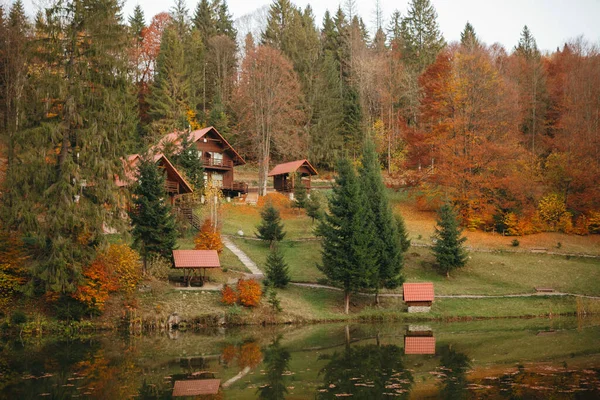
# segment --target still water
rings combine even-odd
[[[51,337],[0,342],[0,398],[5,399],[180,399],[334,399],[348,397],[359,399],[404,398],[487,399],[600,399],[600,320],[560,318],[553,319],[512,320],[416,324],[329,324],[294,327],[215,329],[198,332],[175,332],[137,336],[106,334],[66,340]]]

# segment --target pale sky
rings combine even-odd
[[[550,51],[562,46],[566,40],[582,35],[592,43],[600,43],[600,0],[500,0],[496,1],[482,0],[431,0],[438,13],[438,23],[447,42],[458,40],[466,22],[471,22],[481,40],[490,45],[498,41],[509,51],[515,46],[524,25],[528,25],[535,38],[540,49]],[[162,11],[168,11],[174,0],[155,1],[151,0],[125,0],[124,13],[128,17],[136,4],[140,4],[144,10],[147,22],[156,14]],[[229,9],[235,19],[250,13],[272,2],[268,0],[227,0]],[[341,0],[297,0],[292,2],[303,8],[310,3],[316,17],[317,26],[321,25],[323,15],[328,8],[333,14]],[[408,0],[379,0],[384,14],[384,27],[392,13],[396,8],[404,15],[407,9]],[[356,0],[359,13],[370,29],[374,24],[374,16],[375,0]],[[36,7],[48,0],[24,0],[28,12],[32,14]],[[198,0],[186,0],[191,15]],[[4,4],[12,0],[0,0]]]

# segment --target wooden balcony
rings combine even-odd
[[[179,183],[174,181],[170,181],[168,179],[165,183],[165,188],[168,194],[169,193],[173,193],[178,194],[179,192]]]
[[[247,193],[248,191],[248,184],[244,182],[233,182],[232,184],[228,185],[224,185],[220,188],[225,191],[229,191],[243,193]]]
[[[233,168],[233,160],[217,159],[210,157],[204,157],[202,158],[203,166],[205,167],[212,168],[229,169]]]

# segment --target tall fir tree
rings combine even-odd
[[[405,254],[408,250],[410,248],[411,242],[409,238],[408,233],[404,219],[400,214],[394,214],[399,240],[399,246],[402,253]]]
[[[195,143],[190,138],[190,134],[185,130],[180,136],[181,143],[179,151],[174,160],[176,164],[182,168],[189,183],[193,185],[194,192],[202,193],[204,186],[204,170],[202,160],[202,155]]]
[[[266,262],[265,275],[266,273],[265,284],[267,286],[272,286],[279,289],[284,288],[287,286],[291,279],[289,271],[289,267],[285,260],[279,245],[274,245],[267,256]]]
[[[144,271],[146,271],[148,259],[154,254],[170,260],[172,256],[172,250],[176,248],[176,234],[175,219],[166,200],[168,196],[165,190],[165,178],[155,162],[149,159],[141,159],[138,166],[138,182],[133,190],[133,206],[129,214],[133,226],[132,235],[134,239],[134,245],[139,251],[144,261]]]
[[[404,56],[407,63],[415,68],[418,72],[422,72],[425,68],[434,62],[438,54],[446,44],[439,29],[437,21],[437,14],[434,7],[429,0],[411,0],[406,17],[402,20],[402,35],[404,47]]]
[[[480,44],[476,34],[473,26],[468,22],[467,22],[464,29],[461,33],[461,46],[470,51],[472,51],[480,47]]]
[[[295,206],[299,208],[305,208],[307,203],[308,197],[306,185],[303,182],[301,174],[297,174],[295,178],[294,191],[295,202]]]
[[[337,175],[332,195],[329,199],[329,213],[320,220],[317,232],[322,238],[322,263],[318,265],[319,270],[335,285],[339,286],[344,291],[344,305],[345,313],[349,313],[351,294],[358,291],[371,288],[374,278],[378,272],[377,259],[372,256],[371,249],[374,245],[375,229],[371,210],[365,206],[366,200],[360,186],[359,180],[353,167],[348,159],[344,158],[338,162]]]
[[[273,248],[276,242],[282,241],[286,234],[283,229],[284,228],[282,223],[279,211],[269,202],[261,211],[261,222],[257,227],[257,231],[256,236],[260,239],[269,243],[271,248]]]
[[[275,0],[270,6],[265,30],[262,35],[262,43],[278,49],[285,53],[284,49],[287,44],[287,39],[294,15],[297,11],[289,0]]]
[[[132,35],[137,41],[141,42],[143,38],[142,33],[146,27],[145,18],[143,10],[139,4],[135,6],[135,7],[132,15],[128,19],[130,30]]]
[[[311,218],[313,225],[315,220],[319,220],[323,217],[324,213],[323,209],[322,204],[324,200],[323,197],[319,191],[314,191],[308,199],[305,207],[307,215]]]
[[[194,27],[186,37],[184,42],[185,50],[184,54],[185,68],[185,77],[189,92],[189,110],[193,111],[203,121],[205,120],[206,104],[206,90],[205,85],[206,83],[205,46],[202,39],[201,31]]]
[[[365,206],[370,209],[374,224],[376,228],[374,238],[374,246],[370,248],[372,258],[377,260],[378,271],[374,275],[372,284],[376,291],[376,302],[379,302],[379,290],[383,288],[392,289],[397,287],[404,281],[400,274],[403,266],[403,258],[401,249],[399,245],[400,239],[397,229],[397,225],[391,210],[382,178],[378,155],[372,142],[368,141],[363,147],[362,166],[359,171],[359,177],[362,191],[366,199]]]
[[[200,32],[205,48],[208,44],[208,40],[212,37],[216,35],[216,16],[209,0],[200,0],[197,5],[194,14],[192,21],[193,25]]]
[[[234,42],[237,43],[237,31],[234,25],[233,18],[229,11],[226,0],[214,0],[212,6],[215,11],[216,15],[216,20],[215,27],[217,35],[222,35],[226,36]]]
[[[464,248],[464,243],[467,239],[461,236],[462,232],[458,222],[456,213],[450,204],[446,203],[438,210],[438,217],[434,235],[435,243],[432,250],[435,257],[438,269],[448,277],[450,277],[450,272],[458,268],[464,267],[467,263],[468,257],[467,251]]]
[[[175,29],[181,42],[183,41],[187,35],[190,27],[189,20],[189,13],[186,4],[185,0],[174,0],[174,5],[170,10],[170,14],[172,21],[172,25]]]

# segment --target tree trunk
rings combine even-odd
[[[350,293],[351,292],[347,291],[344,293],[345,297],[345,314],[349,314],[350,297]]]
[[[351,339],[350,334],[349,325],[346,325],[345,328],[345,335],[346,345],[349,346],[350,344]]]
[[[377,288],[375,294],[375,304],[378,305],[380,304],[379,289],[380,288]]]

